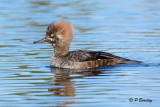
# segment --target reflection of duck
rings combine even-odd
[[[82,78],[86,76],[96,76],[98,75],[100,71],[94,70],[96,69],[85,70],[81,70],[67,69],[55,68],[51,68],[51,70],[54,75],[54,81],[52,85],[57,86],[61,86],[57,88],[50,88],[49,91],[54,92],[54,95],[61,96],[75,96],[75,90],[73,86],[73,82],[70,81],[73,79],[78,78]],[[80,76],[70,76],[72,75],[75,74],[82,75]]]
[[[67,69],[55,68],[51,68],[51,72],[54,74],[53,81],[51,85],[54,87],[47,90],[50,92],[52,92],[55,94],[53,95],[59,96],[63,96],[74,97],[75,95],[75,88],[72,86],[74,86],[74,82],[70,80],[73,80],[71,79],[82,78],[88,76],[97,76],[100,72],[100,71],[93,69],[85,70],[81,70]],[[77,102],[70,100],[69,100],[62,102],[59,106],[65,107],[65,106],[69,104],[73,104]],[[75,76],[73,75],[78,74]]]
[[[82,69],[93,68],[105,66],[115,65],[123,63],[140,63],[139,61],[131,60],[116,56],[109,53],[97,51],[87,51],[81,50],[68,52],[69,50],[70,43],[72,39],[73,35],[73,28],[72,24],[66,21],[62,20],[55,23],[51,24],[50,24],[46,32],[46,36],[44,39],[37,41],[33,42],[35,43],[44,42],[48,42],[52,44],[54,48],[54,54],[51,61],[51,66],[63,68]]]
[[[52,85],[57,86],[61,86],[59,87],[50,89],[48,90],[54,92],[54,95],[59,96],[75,96],[75,90],[73,86],[73,84],[70,80],[72,79],[69,78],[69,74],[64,71],[63,72],[59,70],[59,73],[55,73],[54,77],[54,81]]]

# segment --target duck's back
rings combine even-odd
[[[84,66],[84,68],[92,68],[106,66],[115,65],[125,63],[140,63],[140,61],[130,60],[125,58],[119,57],[109,53],[98,51],[91,51],[79,50],[77,51],[71,51],[68,53],[68,57],[70,61],[79,63],[79,65]],[[80,64],[81,63],[83,64]]]

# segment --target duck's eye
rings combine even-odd
[[[54,36],[54,34],[51,34],[50,37],[53,38]]]

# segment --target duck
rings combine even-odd
[[[61,21],[54,22],[49,25],[46,31],[46,35],[43,39],[36,41],[33,42],[34,44],[39,43],[46,42],[50,43],[53,47],[54,49],[54,53],[53,55],[50,63],[51,67],[61,68],[76,69],[86,69],[102,67],[107,66],[111,66],[120,64],[131,63],[141,63],[141,61],[132,60],[114,55],[110,53],[99,51],[83,50],[69,51],[70,44],[73,38],[73,29],[74,29],[73,25],[69,22],[65,20],[59,20]]]

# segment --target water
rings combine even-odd
[[[49,0],[16,0],[12,1],[8,0],[0,0],[0,35],[1,39],[0,46],[0,105],[3,107],[38,107],[45,106],[43,107],[57,106],[80,107],[97,106],[102,107],[111,106],[115,107],[119,106],[128,107],[158,107],[160,104],[160,38],[160,0],[106,0],[102,1],[96,0],[73,0],[69,1]],[[70,21],[75,26],[74,35],[75,35],[71,45],[70,50],[82,49],[103,51],[112,53],[116,55],[131,59],[143,61],[143,64],[126,64],[100,68],[88,71],[58,69],[49,67],[53,50],[51,45],[47,43],[37,44],[32,44],[33,41],[38,40],[44,37],[47,25],[54,21],[60,20],[63,19]],[[135,100],[140,98],[152,100],[152,102],[144,102],[134,101]],[[132,101],[130,98],[133,98],[133,103]]]

